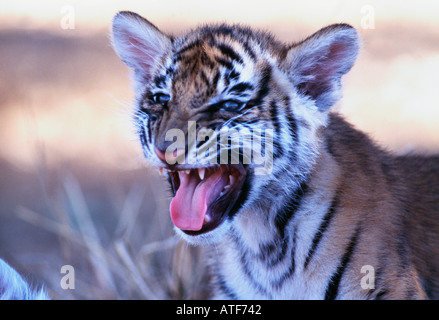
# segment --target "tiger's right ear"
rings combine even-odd
[[[113,47],[123,62],[135,71],[136,77],[140,76],[145,79],[150,78],[152,69],[160,63],[160,57],[164,54],[171,44],[171,39],[152,24],[138,14],[128,11],[121,11],[113,18],[112,29],[112,35],[111,35]]]

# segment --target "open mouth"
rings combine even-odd
[[[189,235],[197,235],[205,233],[218,227],[226,218],[234,206],[239,197],[244,182],[247,175],[247,169],[242,165],[219,165],[211,167],[173,170],[174,169],[164,169],[168,171],[174,194],[170,207],[171,218],[175,226],[184,232]]]

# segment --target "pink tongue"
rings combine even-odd
[[[222,174],[222,170],[219,170],[207,178],[205,178],[201,183],[196,172],[191,172],[191,174],[180,173],[180,185],[175,196],[171,201],[170,208],[171,218],[175,226],[183,230],[199,231],[202,227],[208,206],[217,198],[218,198],[223,188],[228,182],[228,174]]]

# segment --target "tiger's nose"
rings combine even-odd
[[[159,159],[168,164],[172,165],[178,162],[178,163],[182,163],[184,159],[184,155],[185,151],[184,149],[175,149],[174,151],[164,150],[166,151],[161,150],[156,147],[155,148],[155,152]]]

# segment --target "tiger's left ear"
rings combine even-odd
[[[350,70],[356,59],[359,48],[359,40],[358,35],[355,29],[349,25],[345,24],[335,24],[324,28],[314,34],[303,41],[291,47],[288,52],[285,62],[292,81],[300,93],[314,100],[316,105],[320,111],[328,111],[341,96],[341,77]]]

